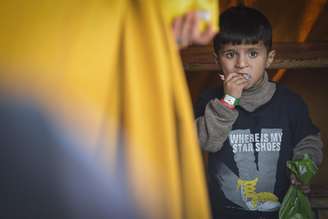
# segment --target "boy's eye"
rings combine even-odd
[[[256,51],[250,51],[249,54],[250,57],[253,58],[257,57],[258,56],[258,52]]]
[[[228,59],[232,59],[234,56],[235,55],[234,52],[228,52],[224,53],[224,56]]]

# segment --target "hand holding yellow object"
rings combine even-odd
[[[209,25],[206,29],[206,30],[201,32],[199,29],[199,25],[200,21],[198,17],[197,16],[196,12],[189,12],[185,15],[177,17],[174,19],[172,27],[176,42],[179,48],[179,49],[184,48],[192,44],[204,45],[208,44],[217,32],[214,31],[211,25]]]
[[[165,15],[169,22],[172,22],[176,18],[184,15],[190,11],[194,11],[200,19],[199,28],[200,32],[205,31],[207,27],[211,26],[216,33],[218,30],[218,10],[219,6],[218,4],[218,0],[162,0],[162,4],[164,7],[164,11]]]

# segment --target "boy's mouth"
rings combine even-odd
[[[242,75],[243,78],[244,76],[244,79],[249,80],[253,77],[248,73],[238,73]]]
[[[249,74],[244,74],[243,76],[246,80],[250,80],[251,79],[251,75]]]
[[[252,76],[248,73],[237,73],[239,74],[246,80],[248,81],[252,79]],[[224,81],[225,80],[225,76],[223,74],[219,74],[220,78],[220,79]]]

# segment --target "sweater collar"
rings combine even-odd
[[[272,82],[269,81],[267,72],[264,72],[262,79],[254,86],[246,90],[244,90],[240,99],[240,103],[239,105],[247,111],[252,112],[258,108],[259,107],[268,102],[272,97],[276,89],[276,84]]]

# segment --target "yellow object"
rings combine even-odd
[[[29,98],[41,105],[47,115],[65,133],[87,148],[89,152],[106,159],[111,173],[115,174],[118,153],[122,155],[129,186],[139,209],[149,218],[190,219],[205,219],[210,218],[200,150],[196,137],[190,101],[186,81],[169,23],[164,18],[162,7],[156,0],[123,0],[115,1],[97,0],[91,1],[69,0],[30,0],[9,0],[1,2],[0,13],[0,60],[1,88],[12,94]]]
[[[200,17],[200,31],[204,31],[210,24],[214,31],[218,31],[218,22],[219,18],[218,14],[219,6],[219,0],[161,0],[164,10],[166,17],[171,23],[175,17],[183,16],[186,12],[191,11],[196,11],[198,16]]]
[[[246,198],[251,200],[252,207],[255,209],[257,208],[259,202],[267,202],[265,201],[279,202],[279,201],[278,197],[274,194],[269,192],[256,192],[256,187],[258,180],[258,178],[253,179],[255,180],[244,180],[238,179],[237,184],[237,189],[241,189],[241,187],[242,187],[245,197]]]

